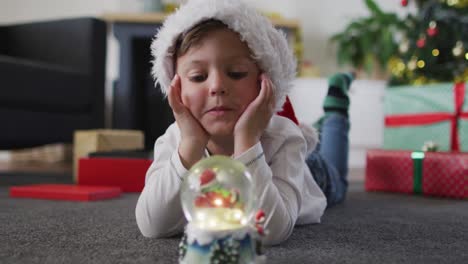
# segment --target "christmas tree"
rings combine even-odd
[[[405,20],[406,28],[403,32],[401,41],[399,43],[399,49],[395,57],[389,60],[388,65],[392,74],[390,85],[410,84],[415,85],[437,82],[468,82],[468,0],[420,0],[415,3],[418,10],[416,14],[409,14]],[[402,6],[407,6],[409,0],[401,0]]]
[[[395,13],[383,11],[374,0],[363,0],[369,12],[369,16],[352,19],[344,30],[334,35],[330,38],[331,42],[336,45],[337,51],[337,61],[339,65],[351,65],[357,72],[364,73],[368,76],[374,76],[387,79],[387,75],[385,71],[390,58],[397,53],[398,47],[394,36],[406,28],[405,24]]]

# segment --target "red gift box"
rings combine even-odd
[[[120,188],[116,187],[94,186],[82,186],[63,184],[35,184],[37,185],[16,186],[10,188],[10,197],[17,198],[30,198],[41,199],[60,200],[83,201],[93,201],[114,198],[119,197],[121,193]]]
[[[457,198],[468,198],[468,153],[434,152],[419,152],[392,150],[371,150],[367,152],[367,158],[365,182],[365,189],[368,191],[382,191],[406,193],[420,193],[426,195]]]
[[[119,158],[82,158],[79,160],[78,175],[78,185],[103,186],[113,186],[120,187],[123,192],[142,192],[145,182],[145,174],[152,162],[151,159]]]

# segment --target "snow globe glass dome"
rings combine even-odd
[[[195,164],[189,171],[182,184],[181,191],[181,200],[183,211],[188,221],[200,229],[218,231],[232,230],[244,227],[249,224],[255,213],[256,209],[256,199],[254,193],[254,188],[251,174],[243,164],[228,157],[222,156],[213,156],[202,160]]]

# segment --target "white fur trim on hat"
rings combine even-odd
[[[216,19],[221,21],[234,31],[240,34],[242,40],[247,43],[262,71],[270,77],[275,86],[276,110],[280,111],[287,95],[292,87],[296,72],[296,61],[292,51],[289,47],[284,33],[276,29],[268,19],[246,4],[239,0],[189,0],[186,4],[181,6],[178,10],[167,18],[155,37],[151,46],[151,51],[154,58],[152,72],[155,82],[160,84],[162,92],[167,95],[170,83],[174,75],[174,66],[173,55],[169,51],[174,44],[180,34],[188,30],[200,22],[209,19]]]

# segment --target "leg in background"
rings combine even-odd
[[[348,164],[349,142],[348,135],[350,126],[348,116],[349,101],[348,92],[353,76],[349,74],[336,74],[329,79],[329,90],[324,102],[325,115],[316,125],[320,133],[320,143],[316,150],[308,157],[306,161],[316,181],[327,197],[328,208],[344,200],[347,190],[348,183],[347,179],[348,169]]]

